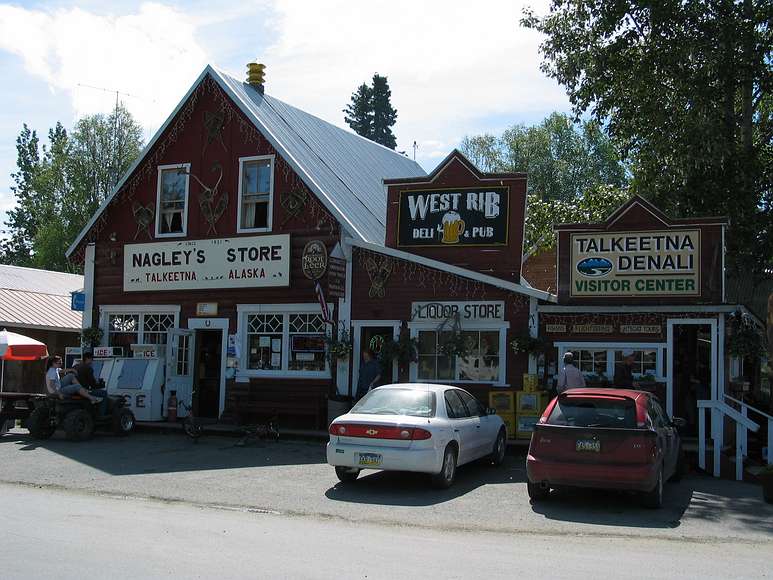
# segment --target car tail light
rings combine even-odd
[[[427,430],[419,428],[380,425],[344,424],[330,424],[329,433],[336,436],[355,437],[378,439],[405,440],[425,440],[431,438],[431,432]]]

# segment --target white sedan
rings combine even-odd
[[[507,434],[503,421],[465,390],[452,386],[428,384],[394,384],[379,387],[371,391],[354,406],[350,412],[335,419],[329,427],[330,438],[327,448],[327,462],[335,468],[338,478],[343,482],[354,482],[362,469],[370,469],[419,472],[431,474],[433,482],[438,487],[447,488],[453,483],[457,466],[488,456],[496,466],[504,461]]]

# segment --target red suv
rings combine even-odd
[[[535,501],[547,499],[551,487],[566,486],[629,490],[643,492],[645,505],[656,508],[663,504],[663,481],[677,480],[681,477],[683,466],[681,443],[676,427],[685,425],[682,419],[669,420],[655,396],[648,392],[606,388],[596,389],[584,388],[568,390],[552,400],[537,424],[532,435],[527,461],[528,491],[530,498]]]

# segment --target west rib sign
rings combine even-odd
[[[572,297],[679,296],[699,296],[701,289],[700,275],[701,233],[698,229],[683,230],[662,230],[637,232],[573,233],[570,238],[571,257],[570,293]]]
[[[406,247],[418,247],[487,246],[508,245],[508,206],[509,196],[507,187],[487,187],[485,188],[421,190],[402,191],[399,196],[398,245]]]

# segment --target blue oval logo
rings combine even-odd
[[[576,267],[578,272],[583,275],[589,277],[601,277],[606,275],[611,271],[613,266],[611,261],[605,258],[591,257],[593,258],[586,258],[577,263]]]

